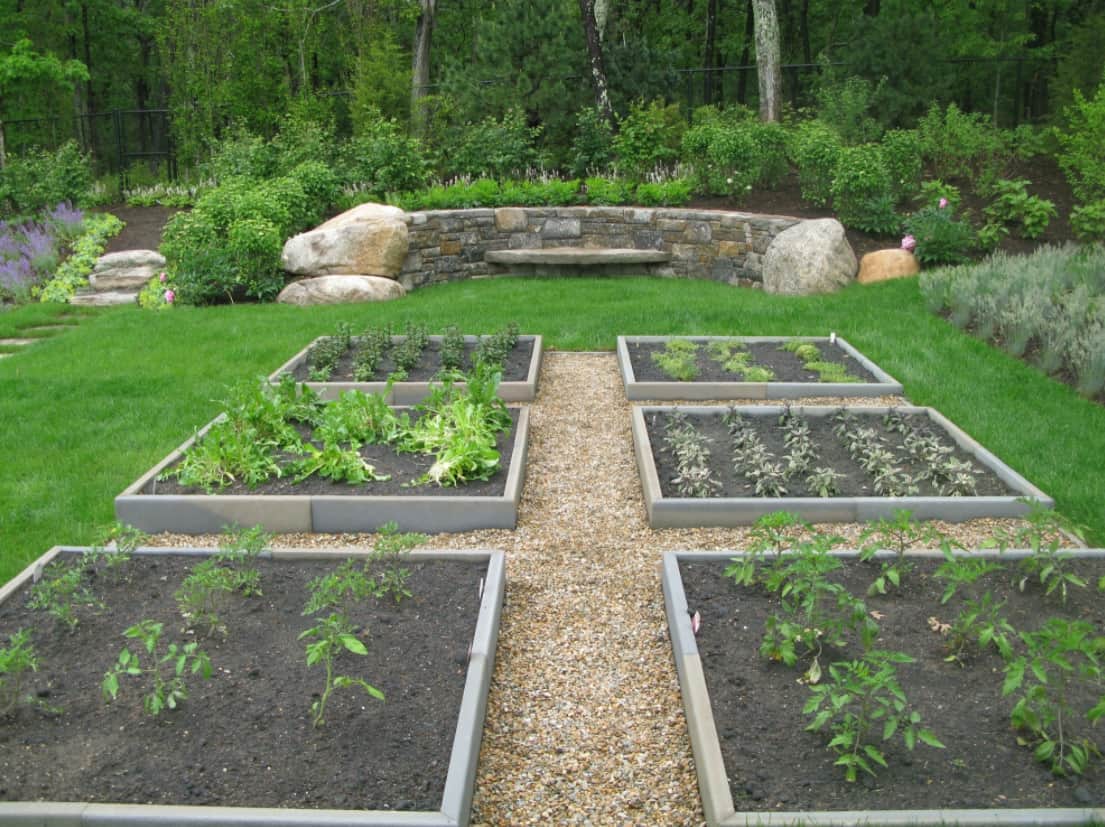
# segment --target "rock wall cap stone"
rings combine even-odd
[[[302,306],[315,305],[386,301],[403,297],[407,291],[397,282],[387,278],[365,275],[340,275],[338,276],[322,276],[298,280],[289,284],[282,290],[277,298],[277,302]]]
[[[804,295],[833,292],[847,285],[854,279],[857,269],[856,257],[847,239],[843,226],[836,219],[817,219],[803,221],[779,233],[765,253],[763,263],[763,283],[765,292],[786,295]]]
[[[870,252],[861,258],[857,281],[862,284],[875,283],[919,274],[920,267],[913,253],[907,250],[898,248],[894,248]]]

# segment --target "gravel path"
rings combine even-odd
[[[594,825],[697,825],[703,822],[692,758],[664,616],[659,567],[662,550],[740,548],[746,529],[649,530],[633,455],[629,413],[613,354],[546,353],[538,398],[533,406],[526,485],[516,531],[485,531],[433,536],[427,545],[436,548],[501,548],[507,552],[507,591],[475,792],[473,822],[482,825],[563,824]],[[285,547],[346,547],[372,544],[372,535],[280,535],[274,544]],[[941,527],[967,544],[989,536],[997,521],[980,520]],[[216,545],[219,538],[161,535],[155,542],[168,545]],[[861,526],[832,525],[833,532],[854,540]],[[849,400],[851,404],[888,404],[901,398]]]

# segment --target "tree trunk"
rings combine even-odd
[[[592,84],[594,88],[596,105],[602,116],[609,124],[613,125],[613,115],[609,97],[606,74],[604,66],[602,48],[594,11],[594,0],[579,0],[581,15],[587,44]]]
[[[706,16],[706,34],[705,51],[703,65],[705,70],[704,74],[703,103],[708,106],[714,102],[714,82],[715,52],[717,6],[717,0],[708,0]]]
[[[420,0],[420,14],[417,22],[412,61],[411,114],[411,122],[414,134],[421,136],[424,129],[424,117],[420,105],[422,99],[426,96],[430,78],[430,63],[432,32],[435,20],[436,0]]]
[[[755,39],[760,101],[759,112],[761,120],[768,122],[779,122],[781,114],[782,87],[779,28],[774,0],[752,0],[755,18]]]

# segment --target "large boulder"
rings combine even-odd
[[[919,264],[911,251],[897,248],[872,251],[861,258],[857,280],[860,284],[867,284],[916,275],[920,269]]]
[[[277,301],[283,303],[304,306],[311,305],[385,301],[403,297],[407,291],[396,281],[384,277],[361,275],[333,275],[301,279],[288,284],[279,294]]]
[[[763,262],[763,287],[766,292],[787,295],[803,295],[832,292],[845,286],[854,279],[857,269],[856,257],[846,237],[844,227],[834,219],[805,220],[779,233],[766,251]]]
[[[288,273],[307,276],[340,275],[370,275],[397,279],[408,250],[408,231],[403,211],[396,207],[369,203],[360,205],[333,218],[314,229],[291,238],[283,245],[282,266]]]
[[[97,260],[89,277],[89,283],[96,291],[139,290],[152,278],[165,268],[166,264],[165,258],[154,250],[127,250],[103,255]]]

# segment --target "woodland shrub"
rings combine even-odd
[[[426,184],[430,171],[430,165],[419,141],[406,135],[396,121],[376,118],[361,133],[344,144],[340,152],[340,175],[345,183],[363,185],[381,197],[386,193],[417,189]]]
[[[837,163],[842,147],[839,137],[835,131],[821,121],[812,120],[799,123],[790,131],[788,145],[789,157],[797,169],[803,199],[819,206],[827,205],[832,195],[832,185]]]
[[[939,178],[972,178],[979,180],[995,174],[1003,164],[1005,145],[1001,132],[994,128],[987,116],[977,113],[964,113],[952,102],[943,110],[934,102],[919,122],[917,128],[926,160],[931,164],[933,176]]]
[[[866,144],[859,146],[842,148],[837,159],[831,187],[833,206],[841,222],[850,227],[872,233],[890,234],[898,232],[901,222],[894,210],[895,201],[890,175],[884,160],[881,147],[877,144]]]
[[[585,106],[576,113],[575,132],[570,153],[570,163],[572,176],[579,177],[604,173],[609,169],[614,159],[614,138],[611,126],[594,106]]]
[[[457,137],[457,144],[442,161],[448,176],[486,177],[500,180],[523,177],[528,170],[538,165],[538,154],[535,145],[542,129],[528,127],[521,111],[514,109],[509,111],[500,119],[488,117],[478,123],[465,125]]]
[[[922,271],[919,284],[930,310],[946,314],[954,324],[992,342],[1018,358],[1031,352],[1033,362],[1046,373],[1066,375],[1082,393],[1093,398],[1105,392],[1105,248],[1099,245],[1084,247],[1044,247],[1029,256],[1014,256],[998,253],[975,265]]]
[[[1087,100],[1078,89],[1074,91],[1075,103],[1065,111],[1068,127],[1058,135],[1061,148],[1058,159],[1077,199],[1084,204],[1088,204],[1105,200],[1105,155],[1102,150],[1105,145],[1105,81],[1097,89],[1093,98]]]
[[[619,174],[632,181],[643,181],[646,175],[661,167],[670,167],[678,160],[681,143],[686,124],[677,104],[665,105],[659,100],[645,104],[642,100],[632,104],[629,112],[621,122],[613,144],[616,161],[615,165]]]
[[[696,113],[696,123],[682,137],[682,161],[691,171],[691,175],[697,190],[715,195],[730,195],[738,198],[755,188],[774,188],[790,170],[786,149],[787,141],[783,126],[759,122],[750,111],[732,110],[721,113],[704,107]]]
[[[54,151],[35,149],[21,156],[8,157],[6,166],[0,170],[0,215],[30,216],[64,202],[83,204],[92,184],[92,176],[89,158],[82,153],[74,141],[68,141]]]

